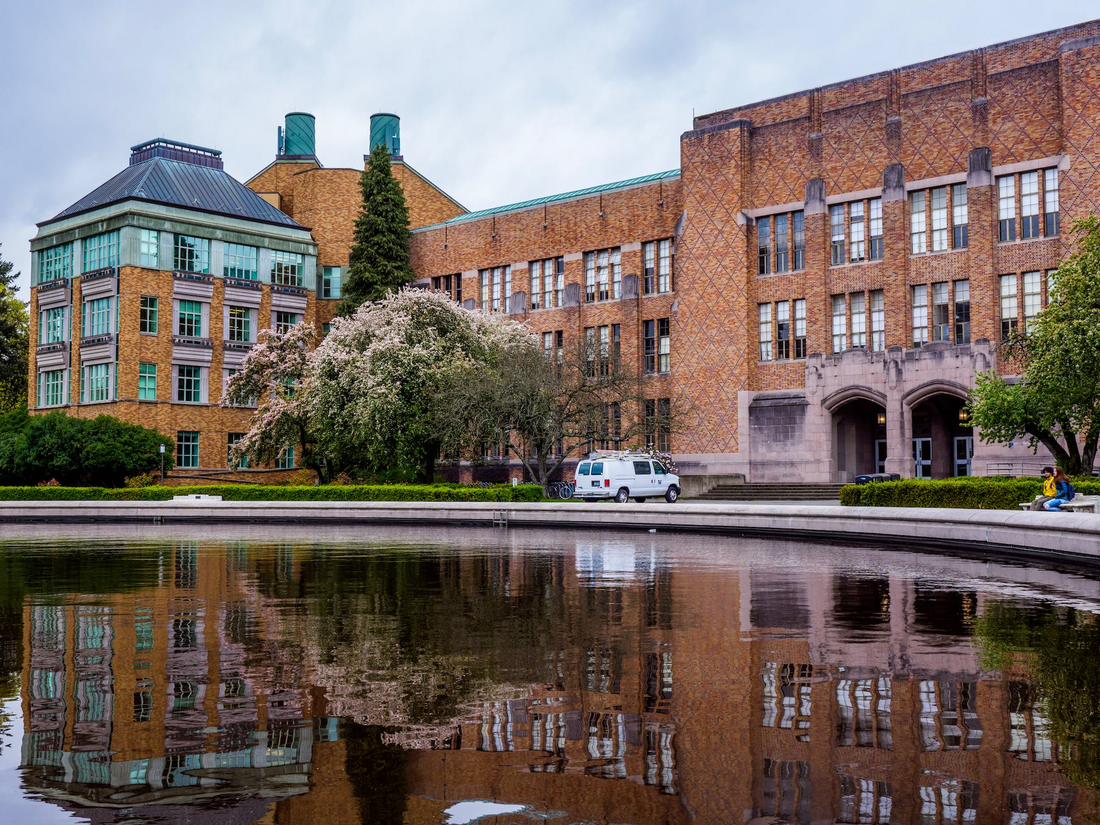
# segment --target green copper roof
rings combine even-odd
[[[526,210],[535,207],[582,198],[604,193],[628,189],[661,181],[679,179],[680,169],[667,171],[600,185],[497,207],[466,213],[439,224],[419,228],[413,231],[421,231],[439,226],[461,223],[503,213]]]

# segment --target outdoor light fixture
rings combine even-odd
[[[968,410],[965,408],[961,408],[959,412],[959,423],[965,426],[968,426],[970,422],[970,416]]]
[[[882,425],[886,424],[886,416],[885,412],[879,412],[877,415],[877,424]]]

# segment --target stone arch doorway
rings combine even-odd
[[[860,475],[885,471],[885,462],[887,457],[886,407],[871,395],[860,395],[838,402],[832,409],[832,453],[835,481],[849,483]]]
[[[910,401],[910,428],[913,462],[913,477],[940,479],[970,475],[974,441],[973,429],[965,409],[966,397],[953,388],[922,393]]]

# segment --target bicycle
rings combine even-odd
[[[567,481],[557,481],[548,485],[548,491],[549,497],[564,500],[568,500],[572,497],[575,490],[575,484]]]

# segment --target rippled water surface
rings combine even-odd
[[[657,534],[399,528],[287,530],[229,528],[79,529],[7,527],[0,539],[0,822],[280,823],[677,823],[804,822],[1054,825],[1094,821],[1100,771],[1100,586],[1094,577],[944,556],[755,539]]]

